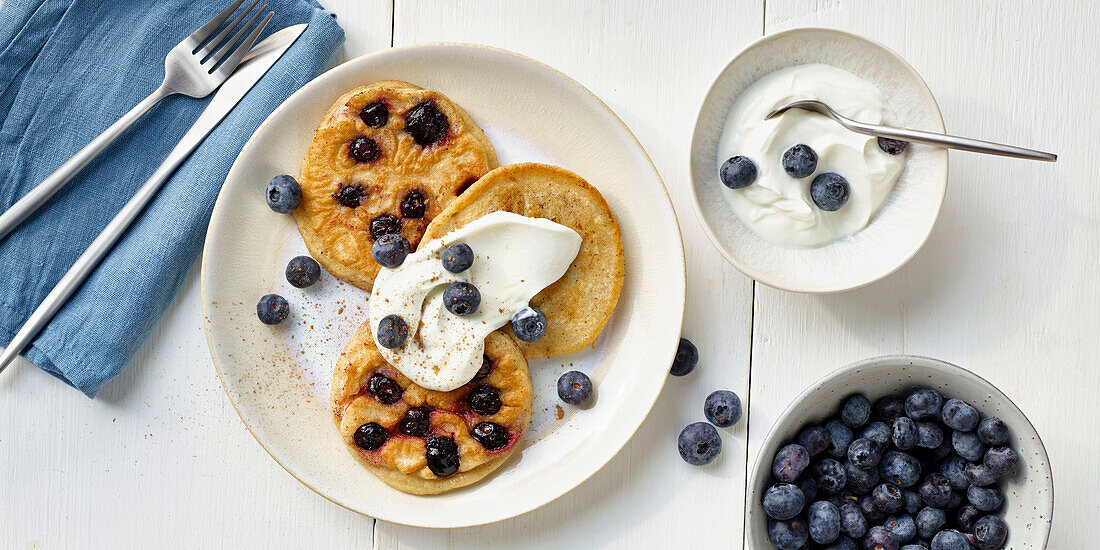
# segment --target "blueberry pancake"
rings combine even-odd
[[[511,337],[500,331],[490,333],[485,341],[485,364],[471,382],[451,392],[430,391],[415,385],[386,362],[378,352],[368,324],[363,324],[344,350],[335,368],[331,394],[335,421],[345,443],[356,458],[384,482],[402,491],[413,494],[437,494],[475,483],[500,466],[516,449],[531,417],[532,387],[526,360]]]
[[[533,298],[530,303],[541,310],[547,318],[547,330],[542,338],[531,343],[516,341],[527,359],[577,352],[593,343],[614,311],[624,281],[625,261],[622,240],[615,216],[598,190],[574,173],[558,167],[534,163],[523,163],[498,168],[486,174],[436,216],[424,234],[424,241],[434,239],[494,211],[504,211],[535,218],[545,218],[574,230],[583,237],[578,255],[564,275]]]
[[[302,200],[294,215],[299,230],[312,256],[335,276],[369,292],[380,267],[370,254],[374,240],[385,233],[401,233],[415,249],[430,221],[471,184],[497,165],[496,154],[482,131],[463,109],[441,94],[400,81],[382,81],[350,91],[337,100],[320,123],[303,162],[299,179],[302,191]]]

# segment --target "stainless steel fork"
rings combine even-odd
[[[158,88],[14,204],[0,216],[0,240],[43,204],[77,173],[155,104],[166,97],[177,93],[196,98],[205,97],[218,88],[237,67],[275,13],[266,11],[267,5],[253,11],[260,0],[255,0],[229,22],[223,25],[245,0],[237,0],[169,51],[165,60],[165,78]],[[251,17],[241,26],[241,22],[250,13]],[[238,31],[229,36],[238,25]]]

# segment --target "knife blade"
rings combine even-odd
[[[246,94],[290,47],[309,25],[299,24],[279,30],[252,48],[245,60],[221,86],[198,119],[152,175],[140,188],[89,246],[24,323],[0,356],[0,373],[4,370],[34,338],[86,279],[166,181]]]

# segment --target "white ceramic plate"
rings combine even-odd
[[[921,77],[901,57],[878,43],[833,29],[803,28],[770,35],[748,46],[720,73],[704,100],[695,127],[691,151],[692,198],[702,225],[713,245],[731,263],[748,276],[769,286],[799,292],[838,292],[863,286],[889,275],[915,255],[930,234],[943,201],[947,180],[947,151],[941,148],[912,144],[909,150],[905,168],[889,198],[867,227],[853,235],[820,248],[806,249],[787,248],[764,240],[739,221],[721,193],[724,188],[718,178],[718,143],[727,117],[740,94],[756,80],[781,68],[808,63],[822,63],[837,66],[865,79],[883,91],[904,127],[943,132],[944,125],[937,103]]]
[[[330,500],[361,513],[391,522],[428,527],[460,527],[495,522],[535,509],[577,486],[608,462],[637,430],[660,392],[678,343],[685,299],[685,269],[678,223],[663,184],[648,156],[628,129],[606,105],[576,82],[543,64],[505,51],[480,46],[435,44],[388,50],[349,61],[312,81],[280,106],[257,131],[237,158],[213,211],[202,264],[202,284],[206,334],[222,383],[245,424],[265,449],[295,477]],[[283,273],[289,258],[307,253],[291,217],[274,213],[265,204],[266,183],[278,173],[296,174],[320,117],[337,97],[349,89],[383,79],[399,79],[441,92],[466,108],[495,146],[501,165],[524,161],[548,162],[573,170],[600,190],[618,217],[626,253],[626,279],[616,312],[593,348],[567,357],[532,361],[531,368],[535,390],[533,422],[518,454],[485,481],[461,490],[432,497],[407,495],[384,485],[355,461],[339,438],[328,403],[332,366],[355,328],[367,318],[369,295],[324,273],[319,283],[305,290],[287,285]],[[559,374],[576,368],[590,374],[597,389],[593,405],[583,411],[563,404],[559,412],[555,386]],[[271,291],[288,298],[293,313],[281,326],[267,327],[255,318],[255,301]]]
[[[968,370],[949,363],[925,357],[896,355],[866,359],[846,366],[825,377],[800,394],[781,415],[765,438],[750,477],[746,505],[746,549],[773,550],[777,548],[767,539],[767,518],[760,500],[767,487],[773,458],[780,446],[794,440],[803,426],[820,422],[838,412],[843,399],[854,393],[862,393],[872,401],[887,395],[901,393],[918,386],[934,388],[947,398],[958,398],[975,407],[984,417],[993,416],[1003,419],[1009,428],[1009,444],[1021,457],[1015,473],[1003,479],[1004,503],[998,512],[1007,523],[1009,534],[1004,547],[1016,550],[1039,550],[1045,548],[1051,524],[1054,504],[1054,487],[1048,456],[1038,433],[1022,411],[1003,393],[989,382]]]

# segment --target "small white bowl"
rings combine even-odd
[[[968,370],[946,362],[919,356],[892,355],[866,359],[846,366],[823,378],[799,395],[781,415],[765,438],[749,479],[746,506],[746,540],[748,549],[775,550],[767,535],[767,518],[760,500],[768,485],[774,455],[782,445],[793,441],[803,426],[819,423],[838,412],[844,397],[860,392],[873,401],[887,395],[901,393],[918,386],[934,388],[947,398],[958,398],[976,407],[983,417],[994,416],[1002,419],[1009,427],[1009,446],[1018,452],[1020,459],[1016,472],[1003,480],[1004,504],[999,511],[1008,526],[1009,534],[1004,547],[1015,550],[1044,549],[1050,530],[1054,504],[1054,489],[1051,469],[1045,448],[1033,425],[1014,403],[991,383]]]
[[[717,77],[702,104],[694,130],[690,165],[694,208],[710,241],[726,259],[746,275],[769,286],[790,291],[816,293],[841,292],[866,285],[887,276],[905,264],[923,246],[937,218],[947,187],[947,151],[942,148],[913,144],[907,153],[906,166],[889,198],[865,229],[823,247],[806,249],[783,247],[760,238],[738,219],[722,194],[724,189],[718,177],[718,143],[730,111],[741,93],[761,77],[784,67],[808,63],[823,63],[842,68],[872,83],[884,93],[904,127],[943,132],[945,127],[936,101],[919,74],[898,55],[878,43],[833,29],[801,28],[766,36],[741,51]]]

